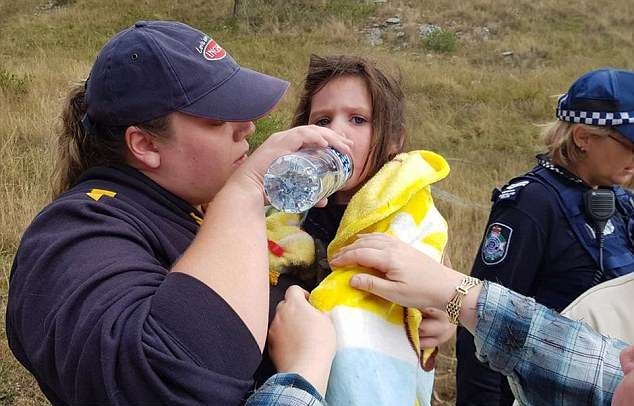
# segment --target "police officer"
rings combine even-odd
[[[537,156],[537,165],[528,173],[512,180],[505,186],[492,192],[493,206],[471,274],[476,277],[498,282],[559,312],[584,291],[601,281],[614,278],[634,271],[634,248],[631,240],[634,211],[631,194],[618,185],[629,184],[634,173],[634,72],[614,69],[599,69],[582,75],[559,100],[556,112],[557,120],[543,132],[547,153]],[[473,337],[460,327],[457,340],[457,405],[512,405],[513,397],[505,377],[488,369],[486,365],[475,358]]]

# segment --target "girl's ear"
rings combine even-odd
[[[402,129],[400,135],[397,140],[391,143],[389,147],[389,154],[390,158],[393,158],[400,153],[403,152],[405,141],[405,129]]]
[[[156,169],[160,166],[161,160],[160,154],[157,145],[156,137],[149,133],[135,126],[131,126],[126,129],[125,135],[125,139],[128,150],[128,154],[134,162],[141,166],[141,169]]]

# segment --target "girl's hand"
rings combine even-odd
[[[419,327],[419,336],[421,347],[426,347],[428,348],[437,347],[448,341],[456,333],[456,326],[450,323],[446,312],[429,306],[428,308],[422,309],[423,315],[423,319]]]

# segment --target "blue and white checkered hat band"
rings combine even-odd
[[[602,112],[580,111],[557,109],[556,112],[556,116],[561,120],[575,123],[579,123],[598,126],[616,126],[626,124],[634,124],[634,112]]]
[[[634,123],[634,111],[630,112],[600,112],[588,111],[572,110],[561,108],[567,104],[568,94],[566,93],[559,98],[556,113],[557,118],[561,120],[576,123],[599,126],[615,126]]]

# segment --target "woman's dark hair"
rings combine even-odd
[[[92,167],[110,165],[120,165],[126,163],[127,148],[124,134],[128,126],[116,127],[101,126],[95,123],[91,127],[90,131],[86,131],[82,122],[86,113],[85,92],[85,83],[83,82],[73,87],[67,97],[61,117],[61,124],[57,136],[57,160],[53,176],[53,187],[52,194],[53,198],[57,197],[75,184],[83,172]],[[160,138],[168,138],[170,127],[169,115],[154,120],[134,125]]]
[[[381,72],[374,63],[358,56],[334,56],[320,57],[316,55],[311,55],[307,74],[292,125],[293,127],[308,124],[313,96],[332,79],[344,76],[354,76],[361,77],[365,82],[372,99],[372,136],[370,152],[362,170],[367,169],[367,178],[371,177],[386,163],[404,149],[405,133],[405,104],[404,95],[400,86],[400,81]]]

